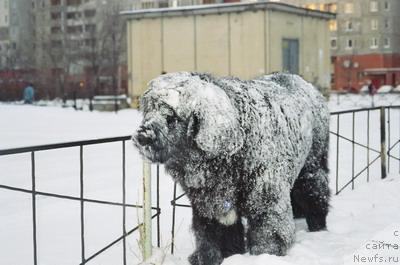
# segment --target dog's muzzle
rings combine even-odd
[[[133,139],[138,145],[142,146],[146,146],[154,144],[155,140],[155,135],[153,131],[141,125],[137,132],[133,137]]]

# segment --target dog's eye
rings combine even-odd
[[[171,115],[168,115],[166,119],[168,125],[170,125],[174,123],[175,123],[176,119],[175,116]]]

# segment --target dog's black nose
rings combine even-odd
[[[138,143],[142,146],[144,146],[149,145],[153,143],[153,139],[152,138],[145,135],[141,133],[138,133],[136,137],[135,137],[137,141],[137,143]]]

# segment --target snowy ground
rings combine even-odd
[[[307,232],[304,220],[296,221],[297,234],[294,246],[286,257],[237,255],[224,260],[224,265],[293,264],[301,265],[324,264],[353,264],[362,263],[361,258],[375,255],[400,257],[400,252],[366,250],[368,240],[383,240],[400,245],[400,236],[394,236],[396,230],[400,230],[400,184],[399,163],[392,159],[389,178],[380,181],[379,159],[370,169],[370,183],[366,183],[366,173],[356,181],[355,190],[348,189],[332,199],[332,208],[328,218],[328,231],[313,233]],[[136,110],[122,110],[118,114],[78,111],[56,107],[43,107],[0,104],[0,149],[24,146],[131,134],[140,122],[141,116]],[[39,265],[80,264],[79,203],[38,196],[38,247]],[[32,224],[30,195],[0,189],[0,265],[32,265]],[[85,198],[122,201],[121,143],[111,143],[84,148]],[[79,148],[69,148],[37,153],[37,190],[75,196],[79,196]],[[122,209],[117,206],[107,206],[85,203],[85,224],[86,256],[89,256],[122,234]],[[0,184],[30,189],[30,159],[29,154],[0,157]],[[187,208],[177,208],[175,257],[166,255],[163,264],[187,264],[186,258],[194,248],[194,243],[190,230],[191,211]],[[169,252],[171,240],[171,201],[173,184],[170,178],[161,170],[161,183],[160,192],[162,213],[161,218],[162,251],[157,253]],[[141,169],[140,156],[129,143],[127,149],[128,203],[141,203],[140,182]],[[331,111],[353,108],[367,107],[372,104],[369,96],[343,95],[338,99],[334,94],[329,103]],[[339,187],[351,178],[352,144],[340,139]],[[122,264],[122,244],[119,244],[89,263],[107,265]],[[379,112],[371,112],[370,145],[379,151]],[[134,233],[128,240],[128,264],[137,264],[140,259],[138,244],[138,233]],[[360,113],[356,115],[355,140],[366,145],[366,113]],[[400,114],[398,110],[391,112],[392,144],[400,138]],[[336,138],[332,137],[330,161],[332,190],[335,190],[336,162]],[[340,118],[340,134],[352,138],[352,115],[345,115]],[[364,148],[355,147],[355,173],[365,166],[368,155]],[[399,95],[379,95],[374,98],[375,106],[382,105],[400,104]],[[137,210],[129,210],[127,226],[132,228],[139,222]],[[336,131],[336,117],[332,117],[331,131]],[[398,157],[400,150],[397,146],[392,152]],[[396,264],[392,261],[378,264]],[[370,151],[371,160],[376,155]],[[354,260],[354,253],[359,260]]]

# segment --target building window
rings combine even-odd
[[[330,20],[329,23],[329,27],[330,31],[337,31],[337,21],[335,20]]]
[[[81,0],[67,0],[67,5],[72,6],[80,5],[81,4]]]
[[[352,49],[353,47],[353,40],[352,39],[348,39],[346,45],[346,49]]]
[[[390,48],[390,39],[388,38],[384,38],[384,48]]]
[[[333,4],[328,4],[328,8],[329,12],[336,13],[337,11],[337,4],[335,3],[331,3]]]
[[[331,41],[331,48],[333,49],[337,49],[337,38],[332,38]]]
[[[90,38],[92,39],[85,39],[85,45],[91,47],[95,47],[96,45],[96,39],[94,38]]]
[[[159,8],[168,8],[169,6],[169,5],[168,1],[160,1],[159,4]]]
[[[52,20],[56,20],[61,19],[61,12],[52,12],[51,14],[51,18]]]
[[[312,4],[308,4],[305,6],[307,9],[316,10],[317,9],[317,5],[313,3]]]
[[[85,31],[87,32],[94,33],[96,30],[96,25],[94,24],[89,24],[85,25]]]
[[[370,12],[377,12],[378,10],[378,1],[371,1],[370,4]]]
[[[68,12],[66,16],[68,20],[69,19],[77,19],[81,17],[81,13],[79,12]]]
[[[62,46],[62,41],[58,40],[52,40],[51,43],[52,48],[61,48]]]
[[[69,41],[69,45],[72,49],[76,49],[82,46],[83,42],[82,40],[71,40]]]
[[[375,37],[374,36],[371,40],[371,44],[370,47],[371,49],[375,49],[378,48],[378,39]]]
[[[141,2],[141,5],[142,9],[148,9],[155,8],[155,2]]]
[[[360,71],[358,72],[357,73],[357,80],[362,80],[364,75],[364,72]],[[358,63],[357,62],[353,63],[358,65]]]
[[[96,14],[96,10],[92,9],[94,10],[86,10],[84,11],[84,15],[86,18],[90,18],[95,16]]]
[[[53,6],[57,6],[61,4],[61,0],[51,0],[51,5]]]
[[[345,13],[348,14],[352,14],[354,11],[354,4],[352,3],[345,3],[344,10]]]
[[[5,14],[4,19],[5,23],[8,23],[8,16],[6,15]]]
[[[385,11],[389,11],[390,9],[390,3],[387,1],[385,1],[384,4],[384,9]]]
[[[0,41],[3,41],[9,39],[9,31],[10,31],[8,27],[0,27]]]
[[[390,28],[390,24],[389,19],[386,18],[384,21],[384,25],[385,29],[386,29]]]
[[[371,22],[371,30],[378,30],[378,20],[376,19],[372,19]]]
[[[4,8],[7,9],[8,7],[8,0],[5,0],[4,3]]]
[[[68,26],[67,29],[67,33],[73,33],[71,34],[78,33],[82,33],[83,31],[83,27],[78,25],[79,26]]]
[[[61,33],[61,27],[55,26],[56,27],[51,27],[51,32],[52,34],[56,34]]]
[[[352,31],[353,30],[353,26],[351,21],[346,21],[345,27],[346,31]]]

